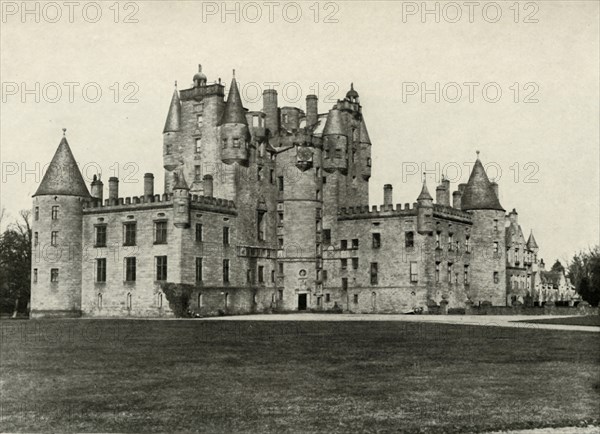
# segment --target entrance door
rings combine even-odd
[[[306,310],[307,306],[307,294],[299,294],[298,297],[298,309],[299,311],[303,311]]]

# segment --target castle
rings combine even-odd
[[[384,186],[384,204],[370,208],[371,144],[357,91],[353,88],[326,113],[319,113],[317,96],[306,96],[306,112],[296,107],[279,107],[276,90],[264,90],[262,111],[245,110],[234,74],[225,100],[225,88],[220,82],[209,84],[200,67],[189,89],[174,91],[163,132],[164,194],[155,194],[153,174],[145,174],[142,196],[119,198],[117,177],[108,179],[108,198],[104,199],[103,182],[98,175],[87,188],[64,134],[50,165],[33,197],[33,247],[31,300],[32,316],[181,316],[192,311],[200,315],[309,310],[396,313],[484,303],[503,306],[518,303],[539,303],[561,297],[542,288],[537,265],[538,246],[532,234],[526,242],[515,209],[507,215],[499,200],[498,185],[490,181],[478,157],[467,182],[451,193],[447,178],[435,189],[435,202],[425,182],[414,204],[394,205],[391,185]]]

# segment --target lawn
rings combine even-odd
[[[562,318],[548,318],[536,320],[523,321],[529,323],[552,324],[574,325],[583,326],[595,326],[600,327],[600,315],[587,315],[583,316],[577,316]]]
[[[460,432],[552,426],[567,426],[598,419],[600,394],[598,333],[539,330],[528,324],[521,328],[484,327],[404,322],[311,322],[64,320],[40,321],[2,321],[0,431],[89,432],[171,432],[180,431],[221,432]]]

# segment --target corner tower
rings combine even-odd
[[[223,163],[228,164],[238,163],[243,166],[247,166],[249,161],[249,147],[250,135],[247,121],[235,77],[235,70],[234,73],[224,111],[221,119],[219,123],[220,127],[221,155]]]
[[[57,317],[75,317],[81,315],[82,253],[82,224],[83,204],[91,198],[66,138],[66,129],[63,129],[63,137],[45,174],[39,187],[33,197],[32,246],[31,311],[32,317],[52,316]]]
[[[470,288],[467,294],[470,300],[476,304],[486,302],[496,305],[506,305],[506,284],[505,280],[506,266],[505,227],[504,229],[505,211],[501,205],[492,185],[479,158],[479,151],[477,151],[477,158],[467,184],[464,189],[461,199],[461,205],[462,209],[472,214],[473,223],[471,234],[472,249],[470,264],[472,278]]]

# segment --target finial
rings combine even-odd
[[[476,152],[478,160],[479,158],[480,151],[478,150]]]
[[[233,69],[233,78],[235,78],[235,69]]]
[[[200,64],[198,64],[198,72],[202,72],[202,65]]]
[[[353,82],[351,82],[351,90],[354,90],[353,86]]]
[[[425,186],[426,182],[426,172],[423,172],[423,183]]]
[[[175,79],[174,84],[175,89],[177,89],[177,79],[176,81]]]
[[[218,83],[221,84],[221,79],[219,76],[218,81]]]
[[[67,129],[66,128],[62,128],[63,133],[63,137],[66,137],[66,131]]]

